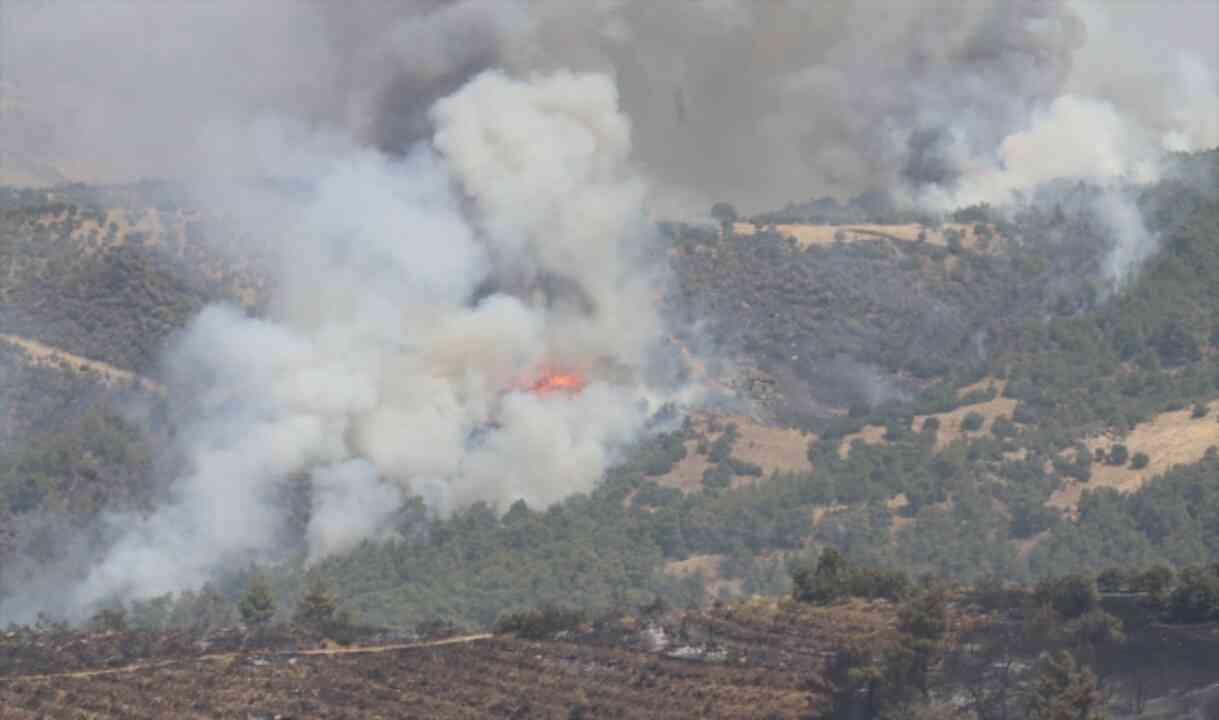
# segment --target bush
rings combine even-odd
[[[1130,579],[1121,569],[1115,568],[1108,568],[1100,573],[1097,577],[1096,582],[1098,590],[1103,593],[1115,593],[1122,592],[1127,586]]]
[[[1191,415],[1193,419],[1199,419],[1205,417],[1209,412],[1209,406],[1205,403],[1200,401],[1194,403]]]
[[[845,597],[898,600],[907,594],[910,584],[908,576],[902,571],[879,568],[860,568],[851,566],[835,548],[827,548],[822,553],[814,569],[807,560],[799,563],[792,570],[793,598],[798,601],[819,604],[828,604]]]
[[[992,424],[992,433],[999,437],[1011,437],[1017,434],[1018,430],[1017,426],[1009,419],[1005,417],[997,417]]]
[[[1107,462],[1112,465],[1117,466],[1124,466],[1129,459],[1129,452],[1127,447],[1123,444],[1115,444],[1110,450]]]
[[[974,412],[970,412],[962,418],[961,429],[968,432],[974,432],[981,429],[985,419],[980,413]]]
[[[1182,571],[1178,584],[1169,597],[1168,603],[1169,619],[1175,622],[1186,623],[1208,622],[1219,618],[1219,575],[1209,569],[1189,568]]]
[[[1097,607],[1099,600],[1095,583],[1091,578],[1080,575],[1068,575],[1060,578],[1044,580],[1038,584],[1035,593],[1035,598],[1039,603],[1050,606],[1060,615],[1068,620],[1077,618]]]
[[[718,464],[704,470],[703,477],[703,486],[704,490],[710,490],[714,491],[727,489],[731,484],[733,473],[727,464]]]
[[[550,638],[560,632],[576,629],[585,622],[585,614],[580,610],[564,608],[553,605],[547,605],[537,609],[505,613],[497,620],[494,632],[512,634],[523,639],[538,640]]]
[[[1139,470],[1145,468],[1149,464],[1150,460],[1149,456],[1143,452],[1136,452],[1133,456],[1130,465],[1131,469]]]
[[[756,464],[730,457],[727,459],[725,464],[738,476],[744,476],[759,477],[763,474],[760,466]]]

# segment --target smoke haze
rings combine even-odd
[[[1056,177],[1153,179],[1162,152],[1218,144],[1214,35],[1180,35],[1215,14],[1209,3],[1173,4],[1180,12],[1131,38],[1113,30],[1143,12],[1061,0],[902,3],[594,0],[418,0],[398,3],[258,2],[13,2],[0,6],[3,119],[0,144],[6,178],[48,182],[166,177],[188,182],[204,206],[224,213],[279,258],[266,318],[216,306],[202,312],[167,353],[165,366],[185,471],[170,502],[144,518],[120,518],[121,536],[78,588],[62,596],[64,611],[196,585],[226,567],[275,556],[287,523],[275,494],[288,481],[307,481],[312,504],[305,540],[313,560],[392,532],[395,505],[415,493],[440,513],[481,499],[503,507],[518,498],[538,507],[589,487],[672,389],[645,383],[662,328],[654,305],[664,274],[647,260],[649,213],[701,213],[715,199],[756,211],[826,193],[842,196],[877,188],[940,210],[961,203],[1005,201],[1013,191]],[[591,383],[579,394],[539,395],[519,390],[545,368],[581,372]],[[1109,271],[1118,279],[1150,251],[1150,238],[1120,239]],[[304,189],[285,195],[244,181],[269,176],[297,179]],[[1118,203],[1103,213],[1130,228],[1129,207]],[[15,598],[0,618],[28,610],[30,598]],[[1154,48],[1155,68],[1139,66],[1143,46]]]

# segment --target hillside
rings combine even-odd
[[[595,617],[553,609],[501,618],[495,632],[434,637],[356,629],[339,645],[306,626],[238,627],[168,631],[124,628],[122,616],[111,616],[109,629],[73,633],[50,625],[0,635],[0,697],[10,717],[242,717],[465,717],[800,718],[870,706],[940,718],[1020,712],[1046,662],[1044,652],[1066,647],[1089,659],[1108,690],[1106,705],[1115,712],[1148,710],[1151,718],[1209,701],[1203,692],[1184,695],[1176,691],[1215,679],[1205,660],[1219,650],[1215,634],[1191,625],[1146,622],[1152,614],[1125,592],[1076,597],[1068,579],[1029,590],[916,588],[893,599],[840,598],[827,602],[757,599],[700,610],[666,610],[658,605],[632,613]],[[926,659],[926,665],[903,665],[902,648]],[[1099,682],[1086,670],[1077,682]]]
[[[1219,562],[1219,294],[1219,201],[1211,184],[1171,178],[1138,194],[1159,249],[1124,286],[1105,285],[1106,236],[1074,187],[1055,208],[1034,204],[1012,215],[977,207],[938,227],[963,230],[961,243],[910,234],[917,225],[868,221],[761,223],[750,232],[684,225],[661,226],[673,281],[660,302],[673,327],[672,360],[712,393],[707,407],[665,408],[653,432],[630,447],[595,488],[548,507],[474,505],[437,518],[415,497],[393,516],[390,538],[307,564],[303,550],[313,500],[301,478],[289,478],[274,491],[290,516],[281,564],[226,573],[204,587],[151,598],[127,609],[134,615],[155,604],[168,614],[147,632],[176,632],[201,613],[213,629],[233,623],[243,588],[255,573],[266,572],[280,608],[293,608],[313,578],[333,583],[341,606],[369,625],[404,632],[427,622],[477,633],[507,614],[546,604],[582,608],[591,616],[665,604],[718,618],[750,659],[742,665],[696,664],[586,637],[542,642],[502,636],[466,644],[334,657],[299,655],[295,664],[248,654],[136,667],[135,689],[113,673],[70,678],[10,680],[0,689],[30,716],[143,712],[141,686],[174,688],[161,696],[173,713],[227,712],[271,684],[253,713],[361,712],[385,703],[415,702],[441,716],[564,716],[573,704],[680,717],[696,705],[725,717],[749,716],[759,706],[793,718],[810,707],[812,663],[796,646],[832,636],[833,620],[752,619],[739,627],[708,606],[793,591],[793,569],[824,548],[837,548],[849,562],[981,584],[997,577],[1020,582],[1114,568],[1197,567]],[[183,460],[174,453],[176,389],[161,374],[160,355],[174,334],[208,302],[229,301],[258,316],[271,283],[261,260],[200,241],[223,227],[203,209],[184,209],[165,187],[72,188],[7,193],[0,224],[0,511],[0,604],[22,587],[56,588],[81,575],[114,535],[109,519],[117,512],[144,513],[170,495]],[[97,657],[77,663],[65,655],[46,660],[40,673],[98,667]],[[552,688],[524,710],[507,699],[525,685]],[[358,677],[378,677],[367,708],[351,707]],[[1195,175],[1217,163],[1211,152],[1182,159]],[[753,659],[759,645],[778,642],[790,656]],[[298,696],[323,676],[334,681],[302,706]],[[879,605],[862,614],[886,624],[893,607]],[[500,684],[489,680],[510,664],[523,668]],[[449,673],[470,693],[450,694]]]

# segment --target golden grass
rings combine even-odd
[[[1139,424],[1124,437],[1106,434],[1087,439],[1085,443],[1091,453],[1102,447],[1107,453],[1112,446],[1119,443],[1127,446],[1131,457],[1138,452],[1145,452],[1151,460],[1145,468],[1136,471],[1127,465],[1119,467],[1093,462],[1090,481],[1086,483],[1068,479],[1047,501],[1047,506],[1075,512],[1084,490],[1106,487],[1128,494],[1142,487],[1148,480],[1169,470],[1176,465],[1195,463],[1201,460],[1209,447],[1219,446],[1219,400],[1209,402],[1210,413],[1201,418],[1192,418],[1192,408],[1158,414],[1152,421]]]
[[[709,445],[719,435],[707,432],[708,422],[713,417],[723,429],[729,423],[736,423],[738,433],[731,455],[740,460],[756,464],[762,469],[764,478],[775,472],[805,472],[813,470],[807,455],[808,444],[816,437],[792,429],[767,426],[748,416],[702,413],[691,416],[695,429],[705,437]],[[670,472],[655,479],[659,485],[678,488],[686,492],[701,489],[703,472],[711,467],[706,456],[698,453],[696,439],[686,442],[687,455]],[[755,477],[735,477],[732,486],[739,487],[757,481]]]
[[[781,235],[795,239],[803,247],[832,244],[840,234],[844,242],[853,242],[870,239],[884,239],[901,242],[919,242],[920,233],[928,244],[944,247],[948,245],[946,234],[951,229],[960,233],[962,247],[974,250],[981,250],[974,224],[947,223],[936,229],[914,223],[890,225],[876,224],[835,225],[801,224],[778,224],[769,226]],[[734,223],[733,232],[740,236],[751,236],[760,230],[756,225],[746,222]],[[991,250],[997,249],[1001,242],[995,229],[991,225],[992,239],[990,245]]]
[[[838,452],[840,457],[845,458],[849,456],[851,445],[856,442],[860,442],[864,444],[873,445],[881,444],[885,442],[884,437],[887,429],[882,426],[872,425],[866,425],[857,432],[844,436],[839,445]]]

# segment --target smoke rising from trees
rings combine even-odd
[[[0,130],[7,171],[42,180],[168,177],[188,182],[207,207],[223,212],[280,258],[267,317],[253,319],[230,308],[210,307],[188,327],[164,360],[186,466],[172,500],[145,518],[122,518],[120,539],[66,602],[77,609],[117,596],[147,595],[195,584],[226,567],[273,555],[288,522],[275,494],[285,482],[305,477],[313,502],[306,540],[313,559],[393,531],[393,504],[413,492],[441,511],[482,499],[503,506],[521,497],[536,506],[591,487],[616,451],[640,431],[646,415],[640,400],[666,398],[641,380],[662,330],[653,304],[661,279],[646,261],[646,213],[658,206],[704,208],[722,198],[750,211],[820,194],[885,189],[906,200],[938,206],[1003,198],[1051,175],[1153,177],[1158,152],[1217,143],[1213,56],[1181,55],[1159,104],[1140,93],[1160,75],[1112,88],[1074,72],[1075,57],[1121,59],[1088,30],[1106,10],[1059,0],[894,3],[598,0],[422,0],[340,6],[330,2],[78,3],[13,1],[1,8],[4,121]],[[527,374],[550,365],[582,371],[593,382],[579,395],[540,396],[515,390]],[[303,190],[288,195],[242,182],[267,175],[300,180]],[[1112,263],[1119,275],[1146,253],[1147,241],[1135,238]]]

